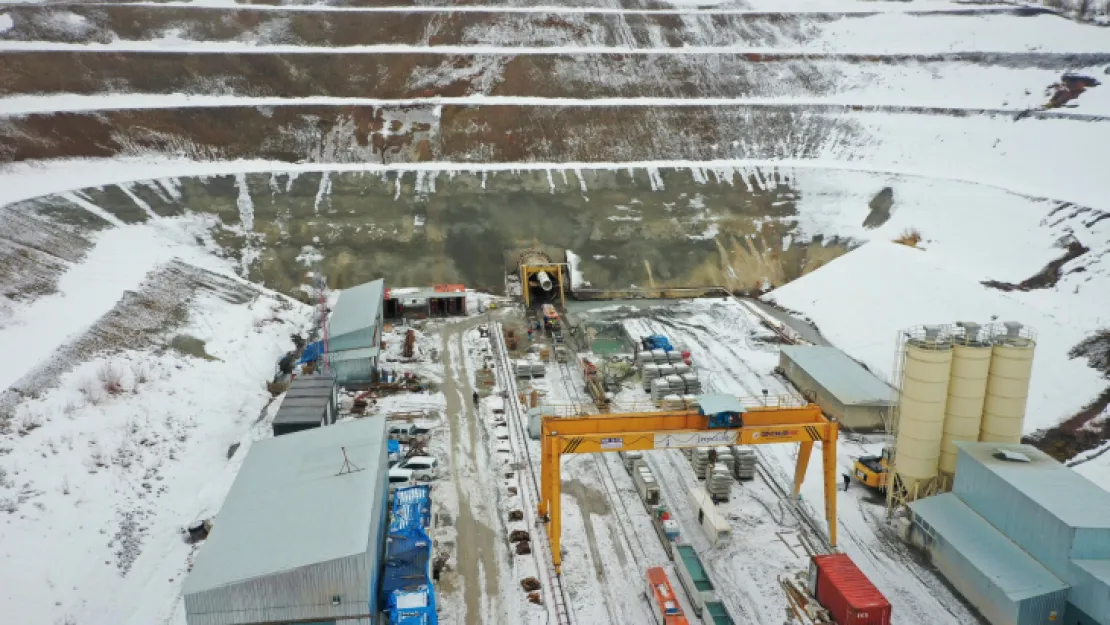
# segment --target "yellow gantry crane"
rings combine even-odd
[[[831,546],[836,546],[836,444],[839,425],[824,416],[817,405],[747,405],[736,412],[715,412],[707,409],[662,412],[615,413],[570,417],[549,416],[542,419],[541,491],[538,512],[541,518],[546,519],[554,566],[559,572],[561,564],[561,455],[641,450],[657,450],[707,446],[800,443],[794,480],[793,495],[798,495],[815,441],[822,441],[825,509]]]

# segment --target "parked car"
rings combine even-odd
[[[387,434],[389,438],[396,440],[403,443],[408,443],[416,439],[423,439],[429,436],[434,423],[410,422],[394,422],[388,424]]]
[[[416,476],[412,470],[397,466],[390,468],[388,473],[389,491],[391,494],[397,489],[416,485]]]
[[[426,481],[432,480],[438,477],[438,459],[430,456],[414,456],[405,460],[400,466],[401,468],[413,471],[415,479]]]

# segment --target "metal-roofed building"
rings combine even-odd
[[[245,625],[302,622],[353,625],[373,625],[380,608],[376,591],[386,525],[386,424],[383,418],[368,418],[287,436],[254,442],[184,585],[183,596],[188,625]]]
[[[1063,619],[1069,587],[955,496],[949,493],[919,500],[909,504],[917,522],[913,527],[922,531],[924,535],[916,538],[927,544],[932,563],[988,621],[994,624],[1006,623],[1020,625],[1045,623]]]
[[[875,376],[838,349],[824,346],[785,346],[781,349],[779,369],[807,398],[820,406],[827,416],[837,419],[842,426],[855,430],[872,430],[883,429],[897,401],[897,390]]]
[[[958,532],[971,531],[942,521],[933,506],[949,506],[944,510],[951,514],[955,504],[934,503],[957,498],[967,510],[960,524],[978,523],[988,525],[1069,587],[1065,612],[1054,621],[1066,625],[1110,625],[1110,493],[1031,445],[1004,443],[957,442],[957,469],[952,494],[926,499],[911,505],[915,527],[932,538],[926,541],[928,550],[936,557],[939,550],[959,548]],[[942,570],[964,595],[974,594],[978,586],[964,576]],[[991,623],[1020,623],[1045,621],[1017,621],[992,619]],[[1018,566],[1017,561],[1010,559],[1011,566]],[[1023,574],[1034,575],[1028,569]]]
[[[1022,444],[957,442],[958,455],[956,480],[952,492],[972,509],[1056,575],[1073,587],[1069,600],[1074,607],[1089,615],[1091,624],[1110,625],[1110,587],[1075,561],[1110,560],[1110,493],[1036,448]],[[1086,598],[1099,599],[1093,604],[1086,603]]]
[[[383,323],[384,280],[380,279],[375,281],[342,290],[328,319],[327,356],[329,365],[335,364],[338,381],[342,384],[368,382],[373,371],[377,366]]]
[[[294,378],[284,395],[272,424],[273,434],[277,436],[333,424],[338,414],[338,404],[336,378],[330,375],[301,375]]]

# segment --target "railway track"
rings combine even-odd
[[[515,376],[502,333],[502,324],[490,322],[488,327],[496,367],[500,370],[505,390],[505,402],[506,418],[510,431],[510,443],[514,449],[514,457],[523,458],[528,477],[519,481],[525,485],[526,497],[522,497],[525,517],[538,536],[532,543],[538,548],[532,549],[537,571],[546,573],[544,586],[547,590],[548,622],[554,621],[557,625],[577,625],[571,602],[560,574],[555,570],[550,541],[542,524],[535,516],[536,505],[540,500],[540,490],[536,465],[538,461],[534,460],[529,445],[525,424],[527,416],[520,405]]]

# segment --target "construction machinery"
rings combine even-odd
[[[547,523],[554,566],[558,571],[561,565],[561,459],[564,454],[659,450],[706,446],[799,443],[793,490],[794,497],[798,496],[815,442],[822,442],[825,509],[831,546],[836,546],[836,444],[839,425],[824,416],[819,405],[799,403],[794,397],[741,399],[718,395],[699,396],[699,410],[601,414],[570,417],[543,417],[541,424],[541,489],[538,513]]]
[[[857,480],[864,485],[877,490],[881,493],[885,493],[888,484],[889,474],[889,468],[892,464],[890,448],[883,448],[881,455],[865,456],[857,459],[854,466],[854,474]]]

